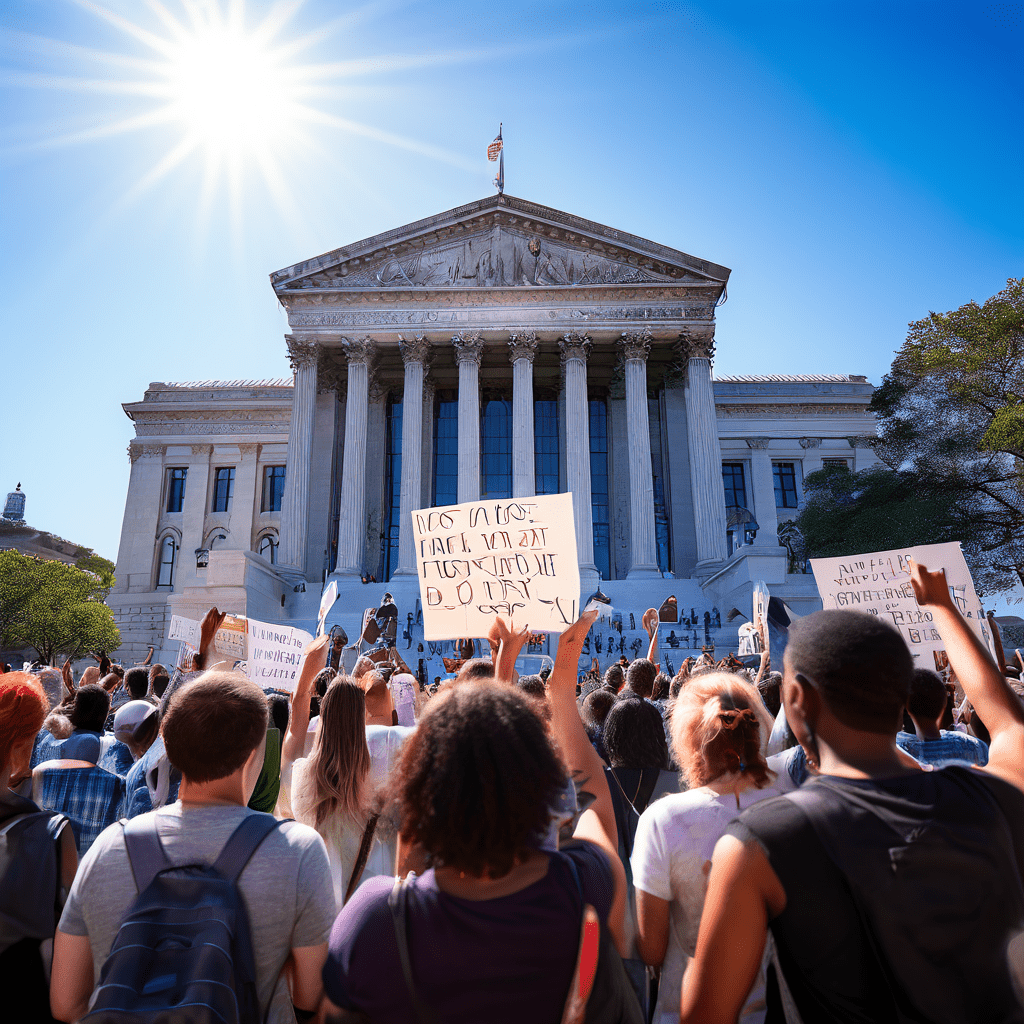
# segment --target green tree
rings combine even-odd
[[[879,417],[879,440],[875,449],[880,458],[923,492],[943,492],[958,503],[965,534],[961,537],[979,589],[990,594],[1024,582],[1024,279],[1010,279],[1005,289],[980,305],[973,301],[949,313],[933,313],[909,325],[907,338],[873,398],[872,407]]]
[[[795,521],[804,540],[807,557],[835,557],[930,543],[961,541],[970,546],[976,539],[977,525],[971,515],[969,498],[925,484],[913,471],[901,472],[877,465],[853,474],[846,466],[831,466],[808,475],[804,482],[805,503]]]
[[[93,574],[98,578],[104,599],[115,583],[115,564],[92,551],[88,549],[88,553],[78,558],[76,562],[77,567]]]
[[[93,651],[112,652],[120,646],[120,636],[110,609],[101,601],[105,591],[96,574],[56,560],[45,560],[8,550],[0,552],[0,645],[7,649],[34,648],[41,660],[52,665],[59,656],[76,658]]]

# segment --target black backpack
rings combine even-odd
[[[0,825],[0,954],[23,939],[45,940],[53,937],[60,910],[60,834],[70,822],[64,815],[47,811],[32,810],[10,817]],[[27,801],[23,802],[29,807],[35,807]]]
[[[144,815],[123,823],[126,848],[139,895],[125,916],[103,967],[90,1011],[81,1019],[81,1024],[245,1024],[260,1020],[250,925],[237,879],[260,844],[281,822],[268,814],[254,813],[245,818],[228,840],[213,866],[172,864],[164,852],[153,815]]]

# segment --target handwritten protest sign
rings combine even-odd
[[[309,633],[291,626],[279,626],[240,616],[229,616],[214,639],[214,652],[219,659],[231,661],[252,680],[263,687],[271,687],[291,692],[296,685],[304,647],[312,639]],[[178,616],[172,616],[169,639],[182,641],[182,650],[196,651],[200,643],[200,622]]]
[[[332,580],[325,589],[321,599],[318,615],[317,632],[317,636],[322,635],[327,614],[328,614],[338,597],[338,587],[337,580]]]
[[[972,628],[991,650],[992,644],[990,629],[959,544],[953,542],[835,558],[811,559],[811,567],[825,609],[846,608],[880,616],[896,628],[904,638],[918,667],[941,671],[948,666],[944,644],[933,624],[931,612],[917,603],[910,580],[908,556],[933,571],[944,569],[953,600]]]
[[[537,631],[561,633],[578,617],[580,588],[571,493],[524,498],[481,501],[414,511],[412,515],[422,602],[425,640],[486,636],[496,615]]]

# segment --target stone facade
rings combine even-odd
[[[373,574],[409,609],[418,596],[409,512],[426,504],[572,490],[581,575],[586,594],[598,584],[623,608],[641,610],[674,592],[684,602],[749,612],[751,581],[761,579],[795,606],[809,611],[817,597],[809,577],[791,572],[778,530],[798,509],[804,475],[837,458],[858,470],[874,460],[868,381],[846,375],[713,378],[715,309],[723,299],[730,270],[632,235],[501,194],[357,243],[272,274],[271,284],[288,314],[292,380],[152,384],[141,401],[124,406],[137,428],[113,605],[130,644],[160,643],[158,607],[195,615],[211,605],[269,620],[311,624],[324,582],[335,577],[343,594],[333,614],[353,636],[363,608],[378,601],[380,588],[362,588],[361,578]]]

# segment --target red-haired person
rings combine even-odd
[[[54,908],[62,905],[62,897],[73,881],[77,866],[77,853],[73,833],[62,816],[48,814],[13,789],[12,784],[30,777],[29,763],[33,745],[50,705],[39,681],[29,673],[10,672],[0,675],[0,827],[5,833],[6,859],[0,861],[0,918],[4,923],[0,954],[0,990],[8,994],[9,1006],[19,1005],[18,1020],[50,1021],[49,997],[43,959],[55,927]]]
[[[755,687],[740,677],[727,672],[710,672],[692,678],[681,690],[673,709],[670,726],[674,758],[689,786],[688,792],[668,795],[652,803],[640,814],[631,861],[637,908],[637,948],[646,963],[662,969],[654,1020],[655,1024],[678,1021],[681,983],[685,965],[695,952],[712,854],[719,839],[740,811],[764,799],[780,795],[764,759],[763,748],[773,723]],[[759,1024],[765,1017],[765,979],[763,970],[757,974],[738,1019],[744,1024]]]

